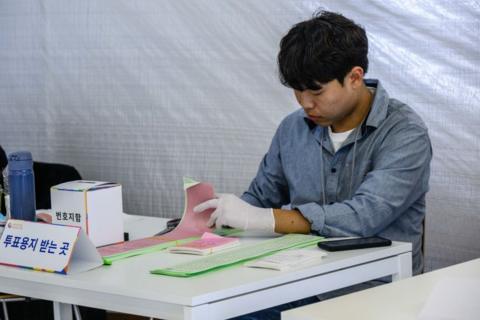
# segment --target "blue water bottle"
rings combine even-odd
[[[10,210],[12,219],[18,219],[22,220],[35,221],[35,186],[32,157],[31,153],[27,151],[18,151],[10,154],[8,158],[8,178],[10,197]]]

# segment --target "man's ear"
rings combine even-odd
[[[356,89],[363,85],[364,73],[364,72],[363,68],[359,66],[356,66],[351,69],[351,71],[347,74],[346,79],[351,85],[354,89]]]

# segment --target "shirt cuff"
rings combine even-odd
[[[316,232],[321,235],[323,235],[323,231],[325,224],[325,212],[323,208],[319,205],[315,203],[308,203],[296,206],[291,206],[295,209],[299,210],[304,217],[310,222],[311,226],[311,230]]]

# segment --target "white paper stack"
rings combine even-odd
[[[262,268],[283,271],[291,269],[295,267],[299,267],[307,265],[319,260],[323,257],[327,255],[327,253],[323,251],[318,250],[298,249],[293,249],[291,250],[281,251],[281,252],[265,257],[245,263],[244,266],[248,267],[257,268]]]

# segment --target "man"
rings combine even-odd
[[[294,90],[295,96],[302,108],[287,116],[280,125],[249,189],[239,198],[231,194],[221,195],[196,207],[197,213],[209,208],[216,208],[208,224],[219,226],[226,225],[236,228],[261,230],[280,233],[306,233],[313,232],[326,237],[379,235],[394,240],[411,242],[413,246],[413,274],[419,274],[423,267],[421,247],[425,212],[425,195],[427,191],[432,151],[426,125],[410,107],[399,101],[390,98],[378,80],[363,80],[368,68],[368,41],[364,29],[340,14],[322,11],[309,20],[295,25],[281,41],[278,62],[281,82]],[[290,205],[290,210],[282,209],[286,205]]]

